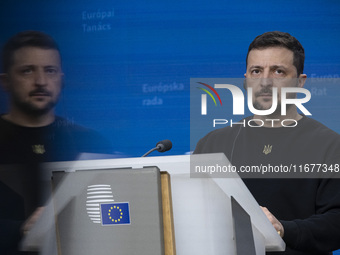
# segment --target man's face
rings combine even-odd
[[[30,114],[43,114],[54,110],[54,108],[58,100],[62,87],[62,78],[63,74],[61,68],[61,62],[59,52],[53,49],[45,49],[34,47],[23,47],[14,52],[11,65],[7,74],[2,75],[2,80],[5,86],[5,88],[9,93],[12,108]]]
[[[298,77],[297,74],[297,70],[293,63],[294,56],[292,51],[282,47],[270,47],[263,49],[254,49],[249,52],[246,74],[245,73],[246,80],[246,84],[248,87],[252,87],[253,91],[252,100],[255,108],[259,110],[266,110],[271,108],[272,104],[272,87],[278,87],[278,111],[280,110],[281,88],[284,87],[303,87],[306,75],[302,74]],[[295,98],[295,94],[288,94],[287,98]]]

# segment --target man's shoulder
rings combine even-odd
[[[304,146],[304,147],[308,148],[309,152],[313,151],[316,153],[316,157],[323,154],[324,162],[333,163],[339,163],[340,147],[340,135],[336,132],[323,124],[313,119],[305,117],[305,120],[302,127],[303,127],[299,133],[301,137],[300,141]]]
[[[220,128],[212,131],[207,134],[204,138],[210,139],[215,138],[223,138],[235,135],[239,130],[241,126],[232,126],[234,127],[229,126],[228,127]]]
[[[0,128],[2,129],[7,128],[11,128],[12,124],[12,123],[4,119],[4,114],[0,114]]]
[[[65,117],[56,116],[54,122],[52,123],[53,127],[57,128],[66,129],[86,129],[86,128],[78,124],[73,120],[64,118]]]
[[[304,131],[312,133],[315,138],[319,138],[324,139],[322,138],[334,139],[338,141],[340,141],[340,134],[331,129],[320,122],[316,120],[305,116],[304,119],[303,126],[302,126]]]
[[[23,133],[24,129],[24,128],[9,121],[4,118],[3,119],[3,115],[0,115],[0,142],[6,141],[13,138],[14,137],[19,133]]]
[[[98,132],[90,128],[77,124],[75,121],[71,120],[58,116],[57,116],[55,120],[52,124],[51,127],[59,132],[63,133],[67,133],[73,136],[83,136],[89,138],[95,136],[95,137],[100,136]]]
[[[56,135],[60,139],[64,140],[69,138],[75,146],[76,145],[79,150],[84,152],[103,153],[110,153],[112,149],[111,144],[105,137],[95,130],[82,126],[78,124],[74,121],[57,116],[52,126]]]
[[[194,153],[206,153],[221,152],[225,152],[225,153],[229,150],[230,146],[233,142],[237,135],[240,131],[240,126],[230,126],[218,129],[217,129],[210,132],[201,139],[198,142]]]

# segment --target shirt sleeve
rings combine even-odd
[[[297,219],[290,221],[281,221],[284,228],[284,235],[283,239],[290,248],[302,251],[319,252],[330,252],[340,248],[340,179],[322,179],[320,182],[316,204],[316,213],[310,217],[305,219]]]

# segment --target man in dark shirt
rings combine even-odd
[[[75,160],[79,154],[84,152],[93,153],[111,153],[110,144],[96,132],[80,126],[55,115],[55,107],[58,101],[63,85],[63,75],[60,52],[56,42],[47,34],[37,31],[25,31],[17,34],[8,40],[2,50],[2,66],[3,72],[0,76],[2,85],[9,97],[9,112],[0,116],[0,164],[11,165],[15,164],[20,166],[10,174],[6,171],[0,173],[0,254],[15,254],[18,242],[23,234],[28,231],[41,212],[46,195],[40,191],[40,163],[43,162]],[[20,194],[11,187],[20,187]],[[7,168],[2,166],[2,170]]]
[[[212,153],[223,152],[238,170],[246,166],[279,166],[321,164],[329,168],[339,169],[340,157],[340,135],[312,119],[298,113],[295,104],[287,105],[286,115],[281,115],[281,89],[285,87],[303,87],[307,76],[303,74],[304,60],[304,49],[297,39],[287,33],[277,32],[268,32],[258,36],[250,45],[247,57],[247,66],[245,87],[251,87],[253,91],[252,97],[255,110],[267,110],[271,108],[273,103],[273,88],[278,88],[278,94],[277,109],[269,115],[262,115],[256,114],[245,119],[245,123],[251,121],[251,125],[240,125],[219,129],[211,132],[199,141],[194,153]],[[298,178],[294,179],[280,178],[269,179],[265,178],[250,178],[243,181],[261,206],[266,215],[287,245],[286,252],[273,254],[305,255],[310,254],[328,254],[332,251],[340,248],[340,180],[335,178]],[[286,126],[291,125],[291,127],[283,127],[279,125],[284,119]],[[275,122],[267,121],[267,119],[275,119]],[[294,98],[292,93],[289,97]]]

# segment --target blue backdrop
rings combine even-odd
[[[65,82],[62,99],[58,106],[58,114],[85,126],[96,129],[113,142],[117,154],[124,156],[140,156],[161,139],[171,139],[175,147],[167,154],[184,154],[190,150],[189,125],[190,77],[229,77],[242,78],[245,71],[245,59],[248,46],[255,36],[267,31],[278,30],[288,32],[298,38],[305,48],[306,54],[305,74],[313,78],[340,78],[340,2],[335,0],[317,1],[308,0],[262,1],[190,0],[186,1],[168,0],[128,0],[72,0],[47,1],[43,0],[0,0],[0,44],[19,31],[31,29],[45,31],[54,37],[58,42],[62,51]],[[332,94],[317,95],[322,104],[326,102],[333,111],[323,110],[317,111],[314,117],[339,132],[339,91],[336,87]],[[0,92],[0,112],[6,112],[6,99],[4,94]]]
[[[184,154],[190,150],[189,127],[190,120],[189,105],[190,77],[229,77],[242,78],[245,71],[245,59],[248,46],[255,36],[267,31],[278,30],[288,32],[298,38],[305,48],[306,54],[305,73],[314,78],[321,77],[339,78],[340,70],[340,1],[313,1],[309,0],[295,1],[229,1],[221,0],[215,1],[201,0],[178,1],[96,0],[50,1],[2,0],[0,4],[0,39],[2,44],[10,36],[19,31],[28,29],[41,30],[51,34],[58,42],[62,51],[65,82],[62,99],[58,106],[58,114],[66,117],[82,125],[96,129],[111,140],[117,153],[126,156],[141,156],[159,140],[168,139],[173,141],[174,147],[168,154]],[[324,96],[324,101],[333,106],[334,112],[323,111],[316,119],[321,118],[322,122],[339,132],[339,123],[335,115],[339,113],[339,93],[330,97]],[[1,94],[0,111],[6,112],[5,96]]]

